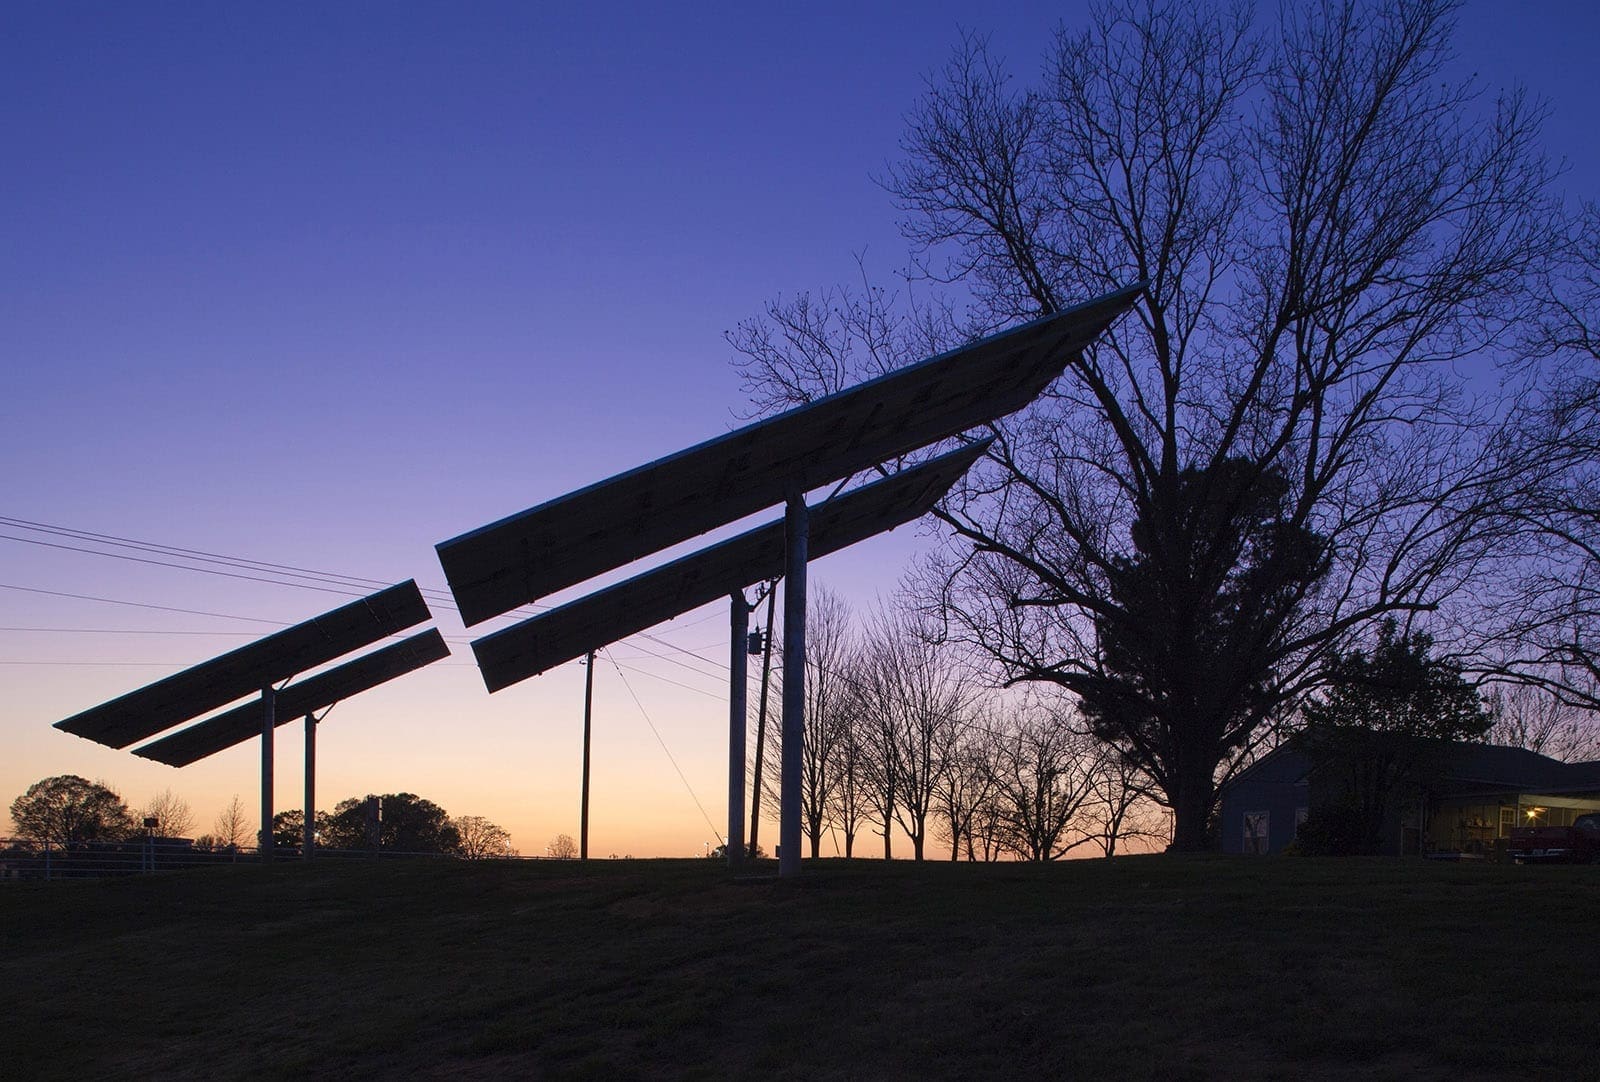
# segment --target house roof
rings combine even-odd
[[[1291,748],[1286,744],[1281,744],[1246,768],[1228,782],[1229,786],[1247,781],[1268,784],[1294,784],[1304,781],[1309,770],[1309,760],[1303,753]]]
[[[1453,760],[1444,771],[1444,785],[1456,790],[1493,789],[1550,792],[1568,792],[1582,790],[1600,790],[1600,761],[1567,763],[1519,747],[1461,742],[1455,745]],[[1230,781],[1229,786],[1247,782],[1265,784],[1295,784],[1305,781],[1310,768],[1309,757],[1284,743],[1265,755]]]
[[[1491,787],[1554,792],[1600,788],[1600,762],[1566,763],[1525,749],[1496,745],[1463,744],[1460,748],[1457,759],[1446,772],[1447,781],[1459,787],[1477,784]]]

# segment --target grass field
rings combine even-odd
[[[1600,868],[1458,867],[1413,861],[1133,857],[1047,866],[820,862],[798,882],[732,877],[712,861],[338,863],[220,868],[120,881],[0,884],[0,1078],[180,1077],[967,1078],[1600,1078]]]

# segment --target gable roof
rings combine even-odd
[[[1455,742],[1451,763],[1444,769],[1443,784],[1458,792],[1491,789],[1550,792],[1600,790],[1600,761],[1568,763],[1522,748],[1490,744]],[[1310,759],[1285,742],[1242,771],[1227,783],[1228,787],[1247,782],[1258,784],[1297,784],[1305,781],[1310,770]]]

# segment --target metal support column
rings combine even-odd
[[[801,808],[805,691],[805,629],[809,515],[802,492],[788,496],[785,519],[785,596],[783,662],[779,861],[779,875],[785,877],[799,875],[801,864]]]
[[[580,860],[586,860],[588,856],[589,796],[592,700],[595,658],[595,652],[591,651],[587,654],[584,711],[580,826]]]
[[[274,809],[273,779],[275,712],[275,690],[270,684],[263,687],[261,695],[262,713],[261,766],[261,827],[258,850],[262,862],[270,862],[273,855],[273,823]]]
[[[304,813],[302,852],[305,859],[311,859],[314,852],[315,840],[315,735],[317,720],[313,713],[308,712],[304,717],[305,732],[304,769]]]
[[[725,845],[725,855],[730,866],[736,867],[742,863],[745,850],[744,835],[744,789],[746,762],[747,700],[747,659],[749,652],[749,615],[751,610],[742,590],[735,590],[730,596],[729,757],[728,798],[728,832]]]

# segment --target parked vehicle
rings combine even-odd
[[[1580,863],[1600,863],[1600,812],[1579,816],[1570,827],[1518,827],[1511,830],[1509,842],[1509,855],[1515,862]]]

